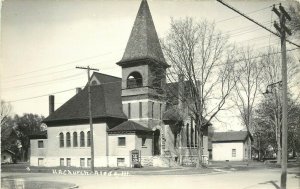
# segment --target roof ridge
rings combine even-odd
[[[119,79],[123,79],[121,77],[113,76],[111,75],[98,72],[93,72],[93,74],[91,75],[98,74],[109,76],[112,77]]]

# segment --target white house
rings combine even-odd
[[[246,131],[234,131],[230,132],[216,132],[213,134],[212,143],[212,160],[215,161],[240,161],[247,160],[251,159],[251,144],[253,140],[253,139],[250,133]]]
[[[16,154],[10,150],[3,150],[1,153],[1,163],[13,163],[13,156]]]

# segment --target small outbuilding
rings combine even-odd
[[[251,159],[251,146],[253,139],[250,133],[246,131],[231,131],[229,132],[216,132],[213,134],[212,145],[212,160],[215,161],[240,161],[247,160]]]
[[[1,151],[1,164],[9,163],[13,163],[13,159],[15,154],[13,151],[9,150],[6,149],[6,150]]]

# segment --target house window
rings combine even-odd
[[[73,135],[73,147],[78,147],[78,141],[77,136],[77,132],[74,132]]]
[[[67,158],[67,166],[71,166],[71,158]]]
[[[151,118],[155,117],[154,116],[154,102],[152,102],[151,105]]]
[[[131,103],[128,103],[128,117],[130,120],[131,116]]]
[[[84,133],[82,130],[80,133],[80,147],[84,147],[85,145],[85,140]]]
[[[60,158],[60,166],[64,166],[64,158]]]
[[[141,74],[137,72],[134,72],[130,74],[127,79],[127,88],[132,88],[141,87],[143,84],[142,78]]]
[[[176,149],[177,145],[177,133],[175,133],[174,136],[174,146]]]
[[[70,147],[71,145],[71,139],[70,134],[68,131],[66,134],[66,147]]]
[[[91,158],[87,158],[87,166],[90,167],[91,165]]]
[[[44,158],[38,158],[38,166],[44,166]]]
[[[61,133],[59,134],[60,146],[60,147],[64,147],[64,135],[65,134]]]
[[[125,166],[125,158],[117,158],[117,166]]]
[[[91,135],[89,130],[87,133],[87,146],[90,147],[91,145]]]
[[[187,147],[190,147],[190,139],[189,141],[190,137],[189,129],[189,125],[187,122],[186,129],[186,137]]]
[[[139,118],[142,118],[142,102],[139,102]]]
[[[4,154],[3,159],[4,160],[6,160],[6,156]]]
[[[191,136],[190,134],[191,142],[191,147],[194,147],[194,130],[193,125],[194,127],[193,122],[193,121],[191,118]]]
[[[80,167],[84,167],[85,165],[85,158],[80,158]]]
[[[161,116],[158,118],[162,119],[162,104],[160,104],[159,112],[159,116]]]
[[[232,149],[232,157],[236,157],[236,149]]]
[[[38,148],[44,148],[44,141],[40,140],[38,142]]]
[[[118,146],[126,146],[126,138],[124,137],[118,137]]]
[[[142,146],[145,147],[146,145],[146,137],[143,137],[142,140]]]
[[[195,126],[195,147],[199,146],[198,145],[198,138],[199,140],[198,135],[199,134],[197,130],[196,125]]]

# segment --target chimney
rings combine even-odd
[[[54,95],[49,95],[49,115],[51,115],[54,111]]]
[[[184,76],[183,74],[179,74],[178,77],[178,107],[179,111],[182,111],[183,107],[184,90]]]
[[[76,90],[76,94],[78,94],[82,89],[79,87],[77,87]]]

